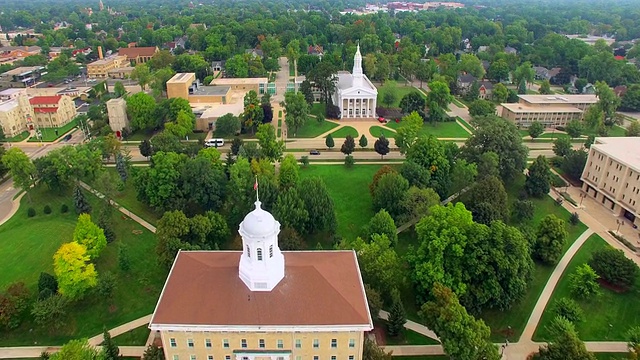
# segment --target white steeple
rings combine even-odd
[[[251,291],[270,291],[283,279],[285,267],[284,257],[278,246],[278,235],[280,231],[280,223],[268,212],[261,208],[261,203],[258,199],[255,203],[255,209],[247,215],[241,223],[239,228],[239,232],[242,237],[243,251],[240,259],[239,268],[239,277]],[[257,191],[257,181],[255,187]]]
[[[360,52],[359,42],[357,48],[357,50],[354,57],[354,64],[352,73],[353,79],[353,86],[362,86],[363,73],[362,68],[362,56]]]

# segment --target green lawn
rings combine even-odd
[[[546,132],[548,133],[544,133],[539,136],[540,139],[549,139],[566,138],[570,138],[570,136],[569,135],[565,133],[555,132]],[[528,136],[528,131],[527,134]]]
[[[360,235],[362,227],[367,224],[374,214],[372,207],[372,201],[368,187],[372,180],[374,175],[381,166],[379,165],[371,165],[357,164],[351,168],[346,168],[341,162],[334,165],[311,165],[306,168],[300,170],[301,178],[318,176],[323,179],[327,187],[327,189],[334,202],[338,225],[337,232],[340,236],[352,239]]]
[[[350,135],[354,138],[357,138],[359,135],[356,129],[350,126],[344,126],[332,133],[331,134],[334,139],[339,138],[345,138],[348,136],[346,135]]]
[[[396,90],[397,97],[395,102],[390,106],[393,108],[398,108],[401,100],[404,96],[410,93],[415,92],[419,94],[424,98],[427,98],[424,94],[415,88],[414,87],[401,85],[401,83],[398,83]],[[382,98],[384,98],[384,94],[386,89],[384,87],[380,87],[378,90],[377,102],[378,106],[383,106]]]
[[[129,141],[141,141],[150,139],[154,134],[153,130],[150,132],[146,130],[139,130],[135,132],[134,132],[125,138],[124,140]]]
[[[13,137],[3,139],[0,142],[19,142],[25,140],[28,136],[29,138],[29,131],[25,131]]]
[[[454,121],[455,122],[444,122],[428,123],[424,123],[422,128],[419,134],[431,134],[439,138],[467,138],[471,135],[467,131]],[[401,124],[394,121],[391,121],[384,125],[393,129],[397,129]]]
[[[457,120],[465,126],[463,127],[465,127],[473,133],[475,131],[474,127],[461,117],[457,117]]]
[[[67,124],[61,127],[54,128],[44,127],[40,128],[42,134],[42,138],[41,140],[34,136],[27,141],[29,142],[37,142],[41,141],[46,142],[52,142],[63,136],[66,133],[77,126],[77,121],[78,120],[74,119]],[[58,130],[58,134],[56,136],[56,130]]]
[[[625,360],[629,359],[628,354],[626,353],[594,353],[594,354],[598,360]]]
[[[40,344],[60,345],[71,339],[94,336],[102,332],[104,328],[111,328],[149,314],[153,311],[163,283],[166,277],[167,271],[157,265],[155,254],[156,236],[115,210],[113,220],[116,237],[115,242],[107,246],[96,262],[96,269],[99,274],[110,272],[116,276],[116,288],[111,299],[102,298],[90,292],[82,301],[70,304],[64,328],[55,331],[35,325],[28,315],[18,328],[10,331],[0,331],[0,346],[12,346]],[[29,220],[25,214],[30,203],[28,196],[23,197],[21,207],[15,216],[0,227],[0,252],[6,257],[0,266],[0,283],[3,289],[8,284],[15,281],[23,281],[32,291],[36,290],[37,280],[41,271],[53,273],[52,256],[62,243],[71,241],[75,223],[76,216],[73,210],[71,191],[53,192],[42,186],[32,190],[31,199],[39,214]],[[117,268],[118,243],[123,243],[127,245],[131,262],[131,270],[125,274]],[[50,204],[53,211],[51,215],[43,215],[41,208],[45,204]],[[85,192],[87,198],[95,209],[99,199]],[[64,202],[70,207],[70,213],[60,215],[60,206]]]
[[[403,328],[402,334],[396,337],[391,337],[386,333],[386,345],[439,345],[439,342],[409,329]],[[386,321],[378,321],[375,326],[380,326],[384,328],[386,332]]]
[[[295,72],[294,63],[288,63],[289,69],[289,76],[293,77],[294,75],[295,77]]]
[[[150,333],[150,329],[145,325],[131,330],[127,332],[113,338],[115,344],[119,346],[143,346],[145,345]]]
[[[602,295],[596,299],[578,301],[585,315],[585,320],[576,324],[576,328],[582,340],[589,341],[626,341],[625,335],[629,328],[640,325],[640,305],[637,301],[640,297],[640,280],[637,280],[633,288],[625,293],[617,293],[602,287]],[[542,317],[533,339],[539,341],[550,340],[546,327],[555,316],[551,310],[555,301],[563,297],[571,297],[568,277],[580,265],[587,262],[595,251],[610,247],[599,235],[593,234],[579,250],[568,265],[559,282]]]
[[[319,122],[314,118],[308,118],[304,125],[298,129],[294,137],[293,129],[289,128],[287,136],[290,138],[313,138],[318,136],[329,131],[338,126],[338,125],[334,123],[329,121],[325,121]]]
[[[134,186],[133,179],[135,176],[135,172],[141,169],[138,167],[132,167],[130,175],[122,192],[117,191],[114,197],[114,201],[132,212],[148,222],[155,225],[162,216],[161,212],[156,211],[145,204],[137,200],[136,196],[136,191]],[[106,171],[111,172],[117,176],[117,171],[114,166],[106,169]]]
[[[325,116],[326,112],[326,104],[322,103],[313,103],[310,109],[310,113],[317,116],[320,115]]]
[[[626,136],[626,129],[620,126],[616,125],[615,125],[611,127],[607,127],[609,137],[622,137]],[[588,129],[584,131],[584,135],[592,135],[597,136],[596,131],[591,129]]]
[[[373,126],[368,129],[370,133],[373,137],[377,138],[383,135],[388,139],[395,138],[396,134],[396,133],[385,128],[381,126]]]

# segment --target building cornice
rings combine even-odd
[[[198,332],[340,332],[363,331],[371,331],[374,327],[370,324],[331,325],[241,325],[206,325],[184,324],[155,324],[151,322],[148,327],[154,331]]]

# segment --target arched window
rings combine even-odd
[[[257,259],[258,261],[262,261],[263,259],[262,253],[262,249],[260,248],[258,248],[257,251]]]
[[[273,256],[273,245],[270,245],[269,250],[269,257],[272,258]]]
[[[250,257],[250,248],[247,244],[246,249],[246,253],[247,257],[251,258]]]

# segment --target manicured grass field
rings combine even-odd
[[[616,125],[615,125],[611,127],[607,127],[609,137],[622,137],[626,136],[626,129],[620,126]],[[588,129],[584,131],[584,135],[591,135],[598,136],[595,130]]]
[[[67,124],[61,127],[55,128],[42,127],[40,129],[42,133],[42,139],[39,139],[35,136],[29,139],[28,142],[37,142],[41,141],[46,142],[52,142],[61,137],[66,133],[77,126],[77,121],[78,120],[74,119]],[[55,130],[58,129],[58,133],[56,136]]]
[[[548,133],[544,133],[539,136],[540,139],[551,138],[549,139],[566,138],[570,138],[570,136],[569,135],[565,133],[555,132],[546,132]]]
[[[310,109],[310,113],[317,116],[320,115],[324,116],[326,112],[326,105],[323,103],[313,103]]]
[[[158,267],[154,253],[156,245],[155,236],[138,224],[114,210],[113,221],[116,240],[106,247],[96,262],[96,269],[99,275],[110,271],[116,278],[116,286],[111,299],[102,298],[93,293],[87,294],[83,300],[70,304],[64,328],[55,331],[35,325],[28,315],[18,328],[10,331],[0,331],[0,346],[11,346],[41,344],[60,345],[71,339],[94,336],[102,332],[104,328],[112,328],[146,315],[152,312],[168,270]],[[26,215],[27,208],[31,205],[26,195],[22,201],[22,206],[14,217],[0,227],[0,252],[8,257],[0,266],[0,282],[5,288],[8,283],[22,280],[32,291],[36,291],[38,275],[43,271],[53,273],[53,254],[62,243],[71,241],[76,219],[72,203],[71,191],[59,193],[50,191],[42,185],[32,191],[32,202],[37,209],[38,215],[30,220]],[[119,242],[126,244],[131,262],[131,270],[125,273],[119,270],[117,264]],[[49,215],[42,214],[40,207],[49,203],[54,211]],[[98,204],[98,199],[90,194],[84,194],[95,210]],[[59,210],[62,203],[69,205],[69,213],[61,215]]]
[[[581,339],[588,341],[627,341],[625,335],[629,328],[640,325],[640,305],[637,301],[640,297],[640,280],[637,280],[634,286],[626,293],[617,293],[601,286],[602,294],[599,298],[584,300],[577,300],[585,315],[585,320],[575,325]],[[552,312],[554,302],[563,297],[571,297],[569,286],[569,275],[573,273],[578,266],[587,262],[595,251],[610,247],[599,235],[593,234],[579,250],[569,264],[562,276],[549,302],[533,337],[534,341],[542,341],[551,340],[546,327],[556,315]]]
[[[396,137],[396,133],[390,130],[380,126],[373,126],[369,128],[369,130],[370,134],[376,138],[381,137],[379,136],[384,135],[387,139],[391,139]]]
[[[311,165],[304,169],[300,170],[301,178],[310,177],[319,177],[323,179],[327,187],[329,193],[333,200],[338,222],[337,233],[341,236],[350,239],[355,239],[361,232],[362,226],[366,225],[374,214],[372,207],[372,201],[369,191],[369,184],[372,182],[373,176],[381,166],[379,165],[369,165],[357,164],[351,168],[346,168],[341,162],[334,165]]]
[[[137,200],[136,195],[137,197],[133,179],[135,175],[135,172],[141,169],[137,167],[132,167],[130,175],[122,192],[117,191],[114,197],[114,201],[132,212],[148,222],[155,225],[162,216],[161,212],[156,211],[145,204]],[[111,172],[117,176],[117,170],[114,168],[107,168],[106,171]]]
[[[396,88],[397,99],[390,107],[394,108],[398,108],[401,100],[404,96],[412,92],[415,92],[419,94],[424,98],[427,98],[424,94],[415,88],[414,87],[401,85],[399,82]],[[382,106],[382,99],[384,98],[384,94],[386,89],[383,87],[379,87],[378,90],[377,102],[378,106]]]
[[[422,128],[419,134],[430,134],[435,136],[439,138],[467,138],[471,135],[466,131],[459,125],[455,122],[439,122],[435,123],[424,123]],[[393,129],[399,128],[402,122],[398,123],[391,121],[384,125]]]
[[[119,346],[143,346],[145,345],[150,333],[150,329],[145,325],[129,331],[118,336],[113,338],[114,343]]]
[[[465,127],[473,133],[475,131],[474,127],[461,117],[457,117],[457,120],[465,126],[463,127]]]
[[[29,132],[27,131],[25,131],[13,137],[2,139],[4,140],[0,140],[0,142],[19,142],[25,140],[28,136],[29,138]]]
[[[359,136],[358,132],[355,128],[348,126],[344,126],[332,133],[331,134],[334,139],[339,138],[345,138],[348,136],[346,135],[350,135],[354,138],[356,138]]]
[[[338,125],[334,123],[329,121],[325,121],[319,122],[314,118],[308,118],[304,125],[297,129],[295,136],[293,129],[289,128],[287,136],[290,138],[313,138],[318,136],[329,131],[338,126]]]
[[[130,141],[141,141],[150,139],[154,134],[154,132],[150,132],[145,130],[138,130],[127,137],[123,140]]]

